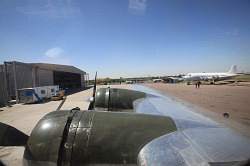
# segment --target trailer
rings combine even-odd
[[[59,90],[59,86],[57,85],[53,86],[44,86],[40,87],[26,88],[18,89],[18,101],[19,103],[23,103],[27,104],[40,102],[46,99],[49,99],[54,96],[58,95]]]

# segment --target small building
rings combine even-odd
[[[165,83],[178,83],[183,81],[183,78],[179,77],[171,76],[167,77],[164,77],[163,79]]]
[[[12,99],[16,99],[18,89],[44,86],[59,85],[59,88],[62,89],[72,90],[85,88],[87,86],[88,78],[88,74],[84,71],[73,66],[67,65],[52,64],[44,63],[27,63],[12,61],[10,62],[4,62],[4,64],[0,66],[0,77],[1,81],[0,88],[0,105],[5,105],[8,101]]]
[[[155,83],[164,82],[164,80],[162,79],[153,79],[154,84]]]

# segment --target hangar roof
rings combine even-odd
[[[41,69],[57,71],[73,73],[80,74],[87,74],[86,72],[76,67],[69,65],[54,64],[44,63],[27,63],[15,61],[14,61],[9,61],[4,63],[8,63],[13,64],[11,63],[15,62],[16,64],[25,65],[29,67],[36,67]]]
[[[56,64],[40,63],[30,63],[32,66],[37,67],[41,69],[52,70],[56,71],[67,72],[81,74],[86,74],[86,72],[82,70],[80,70],[80,69],[70,65],[62,65]]]

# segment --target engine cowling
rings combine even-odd
[[[115,111],[129,112],[133,112],[133,105],[135,100],[146,97],[146,93],[137,91],[125,89],[107,88],[101,88],[97,90],[95,97],[94,109],[96,110]]]
[[[168,117],[141,114],[112,112],[86,111],[59,111],[50,113],[40,120],[33,130],[25,148],[24,159],[24,165],[77,165],[100,164],[136,164],[137,160],[137,156],[141,148],[153,139],[165,134],[176,131],[176,126],[172,119]]]

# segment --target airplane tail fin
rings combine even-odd
[[[228,72],[228,73],[235,74],[239,71],[237,71],[237,66],[236,65],[232,65],[229,71]]]

